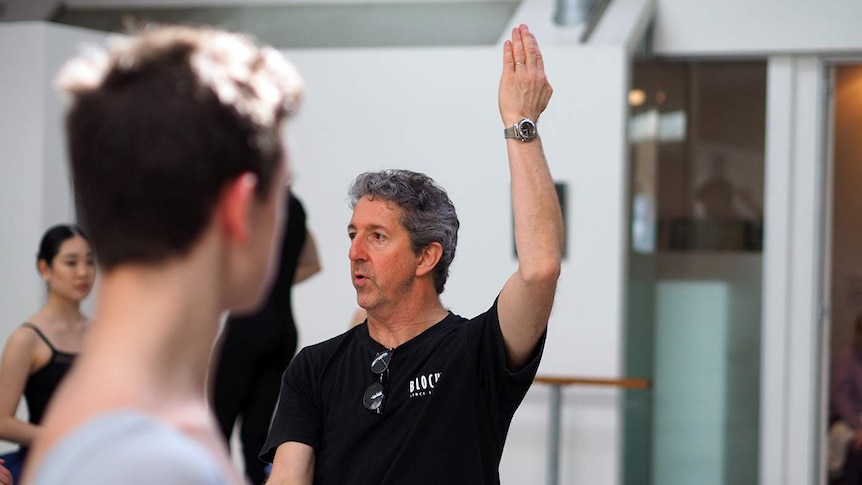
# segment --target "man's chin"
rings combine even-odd
[[[357,290],[356,301],[357,305],[361,308],[366,311],[373,309],[375,305],[373,301],[365,295],[358,291]]]

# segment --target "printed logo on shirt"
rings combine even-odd
[[[441,374],[440,372],[434,372],[425,374],[415,377],[409,381],[409,397],[412,398],[417,397],[430,396],[434,391],[440,378]]]

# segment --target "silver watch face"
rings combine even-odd
[[[524,141],[530,141],[534,139],[537,135],[537,130],[536,125],[531,119],[525,118],[518,122],[517,127],[518,133],[518,137]]]

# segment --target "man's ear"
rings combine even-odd
[[[255,201],[255,191],[257,183],[257,177],[250,173],[245,173],[226,184],[220,196],[217,209],[218,213],[217,217],[221,225],[221,230],[228,239],[240,243],[244,243],[249,239],[252,229],[252,213]]]
[[[422,276],[432,271],[436,266],[442,256],[442,245],[438,242],[432,242],[420,250],[418,265],[416,271],[416,276]]]

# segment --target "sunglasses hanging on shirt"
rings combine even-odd
[[[363,396],[363,406],[368,410],[382,415],[382,407],[385,396],[385,388],[388,383],[389,371],[389,364],[395,349],[388,349],[377,353],[370,366],[373,373],[379,376],[379,381],[371,384],[367,387]]]

